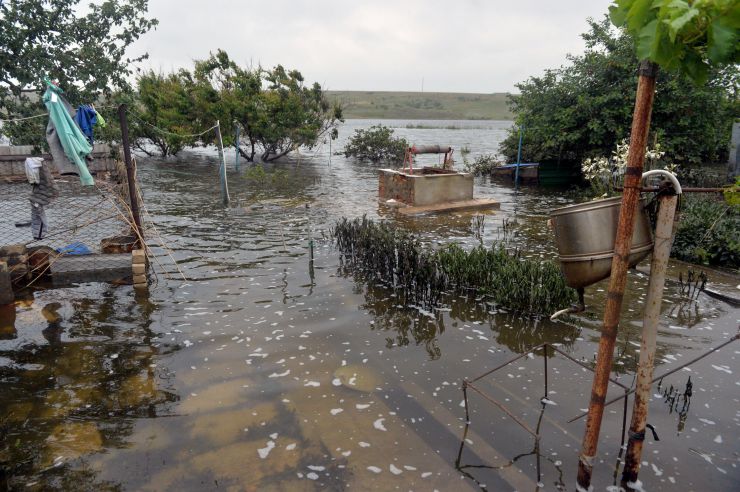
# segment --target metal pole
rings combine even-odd
[[[523,137],[524,125],[523,123],[520,127],[520,132],[518,145],[517,164],[515,170],[515,186],[518,186],[519,180],[519,171],[521,160],[521,153]]]
[[[118,108],[118,112],[121,128],[122,139],[121,144],[123,148],[124,160],[126,168],[129,197],[132,216],[135,228],[136,240],[135,245],[141,246],[140,242],[143,237],[143,229],[141,223],[139,204],[136,186],[136,174],[134,165],[131,158],[129,138],[129,132],[127,120],[127,104],[121,104]]]
[[[239,126],[236,122],[235,125],[235,167],[238,172],[240,170],[239,153]]]
[[[655,243],[651,262],[650,277],[643,321],[642,337],[634,402],[622,480],[623,486],[630,491],[636,482],[639,470],[651,391],[658,324],[668,261],[673,240],[674,220],[678,198],[675,194],[668,196],[660,196],[655,236]]]
[[[639,68],[639,75],[635,105],[634,109],[627,168],[625,172],[624,192],[621,205],[603,324],[593,382],[587,422],[578,464],[577,482],[579,489],[586,490],[590,489],[593,464],[596,454],[610,372],[612,366],[613,354],[625,286],[636,213],[640,194],[641,180],[646,144],[655,90],[655,81],[658,65],[648,61],[641,61]]]
[[[224,151],[222,137],[220,129],[220,121],[217,121],[215,129],[217,134],[218,141],[219,161],[220,159],[219,169],[219,173],[221,189],[222,198],[224,204],[228,204],[230,200],[227,181],[226,175]]]

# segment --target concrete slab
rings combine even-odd
[[[92,282],[106,282],[118,280],[132,276],[131,256],[127,254],[91,254],[93,255],[62,256],[55,259],[50,267],[52,282],[55,286],[67,285],[71,283]]]
[[[429,213],[442,213],[469,210],[492,209],[500,209],[500,203],[492,199],[474,199],[470,200],[466,200],[440,203],[431,205],[402,207],[398,209],[398,212],[404,215],[415,215]]]

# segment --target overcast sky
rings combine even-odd
[[[192,60],[204,58],[220,47],[239,63],[270,67],[279,64],[300,70],[308,82],[317,81],[329,90],[376,90],[419,91],[424,78],[424,91],[485,93],[515,91],[514,84],[542,71],[565,64],[566,53],[580,53],[584,46],[579,34],[586,31],[586,17],[599,18],[607,12],[611,0],[458,0],[454,1],[388,0],[369,1],[335,0],[266,0],[260,1],[218,0],[193,1],[171,0],[150,0],[150,14],[160,21],[157,30],[148,33],[132,47],[132,55],[147,51],[151,57],[143,66],[165,71],[192,66]]]

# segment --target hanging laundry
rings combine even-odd
[[[63,174],[78,174],[83,185],[94,185],[94,180],[90,174],[84,158],[91,153],[92,147],[74,120],[74,110],[62,96],[63,91],[46,79],[47,89],[43,96],[43,101],[49,112],[50,118],[46,131],[46,135],[50,151],[59,172]]]
[[[50,204],[52,200],[58,196],[58,189],[51,173],[49,164],[38,158],[33,158],[40,160],[40,166],[34,168],[38,173],[38,182],[33,184],[31,196],[29,198],[31,205],[31,226],[34,239],[39,240],[43,238],[48,229],[48,223],[45,211],[45,207]]]
[[[93,107],[93,109],[95,112],[97,118],[96,122],[96,126],[98,126],[102,128],[106,127],[106,122],[102,115]]]
[[[30,184],[39,184],[40,180],[40,173],[39,171],[42,166],[43,162],[43,158],[39,157],[30,157],[25,159],[25,170],[27,178]]]
[[[74,118],[79,127],[87,138],[89,143],[92,145],[94,141],[94,135],[93,128],[97,122],[97,112],[89,105],[82,105],[77,108],[76,114]]]

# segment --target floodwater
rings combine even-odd
[[[138,160],[151,246],[157,254],[156,278],[147,295],[136,294],[130,285],[82,284],[65,289],[28,291],[20,295],[15,309],[0,313],[0,484],[14,490],[553,490],[572,490],[585,420],[567,423],[588,405],[592,373],[550,350],[546,359],[541,351],[524,357],[481,380],[477,386],[542,436],[538,447],[529,432],[477,393],[469,392],[470,425],[462,442],[465,418],[461,384],[546,341],[589,366],[594,361],[606,283],[587,288],[587,312],[553,323],[494,308],[482,299],[450,296],[432,313],[398,304],[392,292],[353,277],[328,239],[329,229],[339,216],[387,218],[419,234],[430,246],[454,240],[469,246],[501,239],[530,257],[552,259],[554,248],[546,223],[547,210],[573,202],[565,193],[532,188],[516,189],[478,178],[475,196],[498,198],[502,210],[488,213],[480,231],[473,212],[398,220],[391,211],[378,208],[376,167],[329,154],[328,143],[266,170],[283,169],[283,176],[258,182],[233,169],[233,149],[227,153],[231,207],[221,206],[215,154],[205,151],[184,153],[175,161]],[[737,343],[665,378],[655,389],[649,417],[661,440],[646,439],[640,478],[646,490],[737,490],[740,486],[740,386]],[[675,279],[696,267],[672,262],[659,332],[656,374],[662,374],[736,335],[739,311],[704,294],[688,295]],[[437,143],[472,149],[468,158],[495,151],[509,122],[397,122],[397,133],[416,143]],[[627,298],[617,344],[613,379],[630,387],[639,351],[641,312],[647,285],[646,264],[629,274]],[[619,402],[607,408],[595,467],[594,490],[612,490],[621,441],[623,406]],[[738,277],[710,271],[709,287],[738,297]],[[693,385],[690,405],[666,402],[662,393],[671,386],[683,393],[689,376]],[[374,121],[348,121],[331,149],[336,151],[355,128],[370,126]],[[548,404],[542,404],[544,362],[548,367]],[[315,263],[309,263],[309,240],[315,240]],[[406,128],[413,123],[450,128]],[[613,383],[610,397],[623,392]]]

